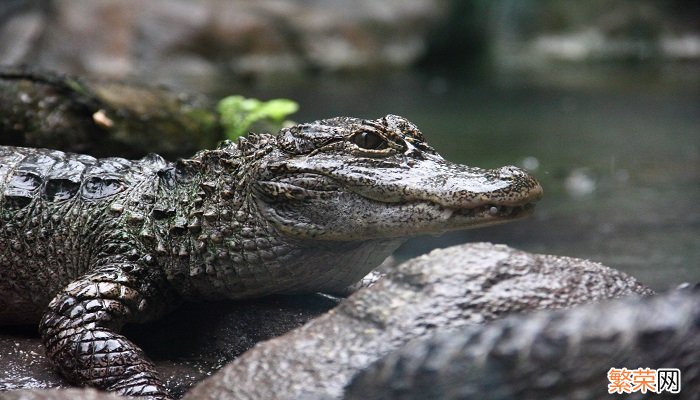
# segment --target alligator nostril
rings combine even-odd
[[[503,180],[517,180],[530,177],[529,173],[522,169],[518,167],[512,166],[506,166],[497,169],[498,177]]]
[[[528,174],[527,173],[521,169],[517,167],[513,166],[505,166],[498,169],[499,173],[504,177],[524,176]]]

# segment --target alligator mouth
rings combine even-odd
[[[536,189],[525,194],[519,199],[507,201],[511,204],[499,204],[495,201],[472,204],[463,204],[447,205],[426,199],[391,199],[377,196],[373,193],[355,189],[349,191],[368,200],[383,204],[386,206],[395,207],[428,208],[435,214],[439,215],[439,219],[443,221],[467,220],[473,221],[467,225],[479,225],[510,221],[532,215],[536,203],[541,197],[541,189]]]
[[[446,213],[453,213],[460,216],[471,217],[483,216],[488,217],[500,217],[498,218],[525,216],[531,213],[536,202],[540,197],[539,193],[524,195],[521,199],[513,201],[517,204],[512,205],[493,203],[485,203],[470,205],[446,205],[427,199],[393,198],[385,193],[378,195],[364,186],[352,187],[346,185],[336,178],[316,173],[303,173],[295,175],[290,174],[268,182],[263,181],[259,183],[274,183],[279,188],[284,188],[289,192],[293,192],[297,195],[299,200],[306,198],[320,197],[328,193],[344,191],[358,195],[366,199],[389,205],[395,205],[426,204],[437,208]]]
[[[530,215],[534,212],[536,202],[541,198],[541,190],[536,189],[517,200],[511,199],[508,204],[499,204],[495,201],[478,204],[445,205],[429,200],[390,201],[377,199],[372,196],[361,196],[370,201],[375,201],[393,209],[400,213],[404,213],[407,219],[416,218],[406,227],[410,228],[410,235],[423,234],[441,235],[446,232],[500,224],[522,219]]]
[[[456,224],[458,229],[463,228],[476,227],[510,221],[526,217],[533,213],[535,206],[534,202],[525,203],[518,205],[509,205],[487,204],[471,207],[462,207],[454,208],[448,207],[432,202],[418,201],[420,202],[412,202],[404,205],[414,208],[427,208],[431,210],[431,214],[435,217],[436,222],[441,221],[448,225]],[[393,205],[399,206],[401,204],[393,203]],[[392,203],[385,203],[384,204],[391,205]],[[451,230],[455,228],[447,228]]]
[[[534,202],[532,203],[526,203],[521,205],[509,206],[504,205],[488,204],[471,208],[461,208],[453,210],[453,216],[458,217],[464,217],[476,219],[491,220],[495,221],[504,220],[512,220],[522,218],[530,215],[533,213],[535,206]]]
[[[362,219],[358,224],[360,229],[366,237],[396,237],[413,236],[419,234],[433,234],[437,235],[450,231],[475,228],[503,223],[523,218],[532,214],[536,202],[541,198],[542,192],[540,184],[526,185],[516,181],[513,187],[521,186],[519,190],[505,190],[501,187],[496,188],[504,192],[466,193],[459,197],[449,191],[444,198],[440,197],[440,191],[412,193],[396,186],[391,190],[368,184],[354,185],[332,176],[306,172],[279,177],[269,181],[259,182],[260,186],[267,194],[268,201],[291,201],[318,205],[317,201],[347,201],[353,204],[359,204],[358,209],[363,211],[363,205],[344,196],[353,195],[375,204],[366,209],[377,211],[364,213],[349,211],[348,227]]]

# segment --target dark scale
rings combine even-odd
[[[118,333],[124,324],[152,320],[172,310],[183,300],[198,299],[248,298],[276,293],[342,292],[372,270],[409,236],[459,229],[507,221],[527,214],[542,192],[538,182],[515,167],[486,170],[449,163],[428,146],[419,130],[405,119],[392,115],[376,120],[334,118],[284,129],[277,135],[259,134],[171,163],[154,154],[135,161],[113,158],[102,159],[41,149],[0,147],[0,324],[38,323],[48,355],[63,375],[74,383],[93,386],[123,394],[169,398],[154,368],[133,343]]]

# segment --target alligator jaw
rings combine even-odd
[[[509,206],[510,205],[492,205],[488,204],[474,208],[467,208],[452,210],[454,216],[463,216],[480,219],[486,222],[493,221],[498,222],[522,218],[531,214],[534,210],[535,203],[525,203],[525,204]]]
[[[405,238],[422,234],[438,235],[450,231],[467,229],[513,221],[531,214],[534,208],[534,203],[542,193],[538,185],[518,202],[512,201],[504,204],[490,203],[480,204],[469,207],[448,207],[429,201],[411,201],[381,202],[350,191],[319,191],[297,187],[294,198],[288,197],[277,206],[272,203],[260,202],[259,207],[269,221],[273,222],[283,232],[297,238],[313,238],[317,240],[350,241],[378,239]]]
[[[532,215],[535,206],[534,202],[525,201],[516,205],[503,205],[487,204],[474,207],[450,208],[430,202],[394,203],[380,203],[387,211],[387,215],[403,215],[401,219],[393,220],[387,217],[377,230],[365,231],[364,235],[375,238],[388,237],[408,237],[422,234],[439,235],[451,231],[469,229],[499,224],[516,220]]]
[[[396,215],[404,214],[403,222],[410,221],[406,226],[406,235],[425,234],[440,234],[448,231],[473,228],[516,220],[531,214],[534,209],[534,204],[541,199],[543,191],[538,181],[521,169],[511,166],[488,170],[449,163],[440,158],[431,158],[416,163],[416,174],[404,174],[401,178],[391,181],[391,174],[377,175],[376,184],[357,186],[346,186],[354,193],[372,201],[379,207],[386,207]],[[368,172],[364,176],[372,176]]]

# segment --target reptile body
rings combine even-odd
[[[354,377],[345,394],[344,400],[414,400],[425,399],[464,400],[478,399],[561,400],[579,399],[592,400],[615,398],[631,399],[700,400],[700,371],[697,360],[700,356],[700,288],[671,291],[660,295],[643,298],[633,297],[589,304],[568,310],[551,310],[512,316],[481,326],[472,326],[455,330],[443,330],[430,337],[414,341],[385,356]],[[674,377],[653,375],[649,392],[639,386],[640,378],[633,379],[631,374],[648,369],[673,369],[679,374]],[[612,369],[630,369],[630,387],[616,386]]]
[[[118,158],[96,159],[92,157],[41,149],[0,147],[0,324],[40,323],[40,331],[49,357],[70,381],[128,395],[169,398],[153,366],[136,345],[118,333],[124,324],[156,319],[185,300],[248,298],[277,293],[338,292],[361,279],[410,235],[436,233],[501,222],[527,215],[542,191],[535,179],[514,166],[488,170],[449,163],[428,146],[417,127],[403,118],[390,115],[374,121],[340,117],[282,129],[278,135],[253,135],[171,164],[155,154],[133,162]]]

